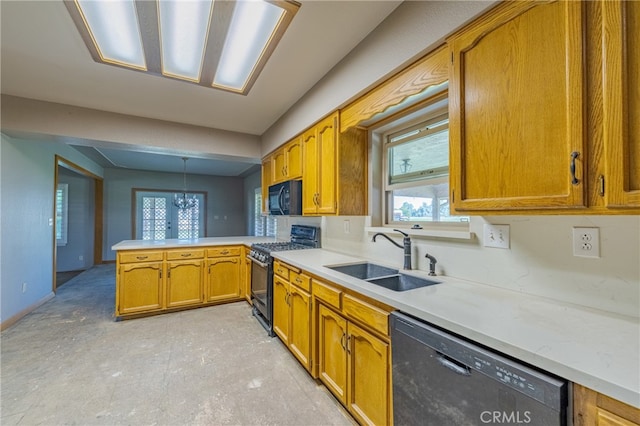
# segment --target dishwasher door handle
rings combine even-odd
[[[448,358],[444,354],[438,353],[436,358],[440,364],[444,367],[449,369],[458,374],[465,376],[471,376],[471,373],[469,367],[462,365],[460,365],[456,362]]]

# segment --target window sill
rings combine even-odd
[[[465,230],[445,229],[447,230],[431,229],[422,229],[400,228],[401,231],[406,233],[410,236],[416,238],[432,239],[433,238],[467,240],[473,240],[475,237],[475,233]],[[371,234],[374,233],[383,233],[392,236],[397,236],[400,234],[392,229],[395,228],[387,227],[366,227],[364,231]]]

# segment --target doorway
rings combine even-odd
[[[160,191],[142,190],[134,190],[134,238],[138,240],[190,239],[203,237],[205,233],[205,194],[194,192],[189,195],[195,197],[195,207],[188,209],[178,209],[173,202],[174,193]]]
[[[60,284],[58,280],[58,272],[67,272],[72,276],[79,270],[87,269],[96,264],[102,264],[102,240],[103,179],[63,157],[55,155],[54,182],[54,199],[53,254],[52,289],[55,293]]]

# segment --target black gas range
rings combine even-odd
[[[291,240],[287,242],[261,243],[256,243],[251,246],[251,250],[248,256],[252,262],[251,285],[251,294],[253,306],[253,314],[267,331],[270,336],[274,336],[272,323],[273,311],[273,258],[270,254],[277,251],[298,250],[316,248],[320,248],[320,228],[311,226],[301,225],[292,225],[290,236]]]

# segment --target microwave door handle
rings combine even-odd
[[[285,214],[284,209],[284,187],[281,187],[279,191],[278,198],[279,209],[281,214],[283,215]]]

